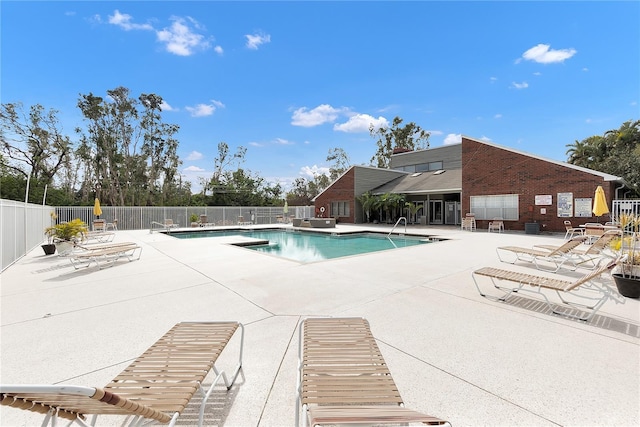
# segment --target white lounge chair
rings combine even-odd
[[[174,426],[196,392],[202,391],[202,401],[200,405],[198,426],[202,426],[207,402],[218,381],[222,378],[228,391],[232,387],[241,369],[244,339],[244,326],[237,322],[182,322],[177,324],[103,388],[65,385],[0,384],[1,405],[46,414],[42,426],[55,426],[60,418],[69,420],[83,426],[94,426],[98,415],[125,415],[133,417],[127,425],[146,425],[153,421]],[[239,357],[229,382],[224,372],[214,366],[219,356],[238,329],[241,329]],[[216,376],[209,389],[202,388],[203,381],[212,370]]]
[[[514,293],[525,292],[531,292],[540,295],[553,313],[586,321],[590,320],[607,300],[612,299],[618,303],[624,303],[624,299],[600,276],[610,271],[620,260],[603,259],[597,268],[578,279],[572,281],[563,279],[540,276],[489,267],[485,267],[473,272],[472,277],[475,285],[481,296],[494,300],[505,301],[508,296]],[[555,291],[562,303],[587,310],[586,316],[574,314],[558,310],[545,294],[544,289]],[[484,276],[490,278],[494,287],[504,293],[499,296],[488,295],[480,289],[476,276]],[[587,304],[571,301],[565,298],[566,294],[581,300],[591,301],[593,303]],[[511,282],[514,286],[501,286],[497,283]]]
[[[522,261],[535,264],[536,268],[547,271],[557,272],[567,261],[572,265],[574,271],[577,266],[569,253],[584,241],[586,237],[576,237],[551,251],[547,250],[514,246],[506,246],[498,247],[496,251],[501,262],[508,262],[514,265],[516,261]],[[511,260],[503,259],[503,252],[514,254],[516,259]],[[556,268],[548,268],[545,264],[553,264]]]
[[[300,422],[300,417],[304,426],[308,423],[312,426],[328,424],[361,424],[368,425],[414,423],[422,423],[432,425],[450,424],[442,419],[405,408],[403,401],[369,327],[369,323],[364,318],[308,318],[301,322],[299,332],[298,384],[296,408],[296,427]]]
[[[133,242],[119,242],[117,243],[110,243],[99,245],[76,245],[77,250],[72,251],[68,256],[75,269],[79,269],[81,266],[88,267],[94,262],[100,269],[112,266],[118,259],[125,258],[129,261],[139,260],[142,252],[142,247]]]
[[[94,240],[98,242],[104,243],[113,241],[115,234],[113,231],[90,231],[83,234],[82,237],[82,242],[87,243]]]
[[[589,268],[595,268],[597,265],[597,261],[602,257],[605,250],[606,250],[613,239],[621,234],[621,230],[608,230],[592,244],[587,246],[587,249],[574,248],[567,253],[567,256],[572,258],[572,263],[578,267]],[[533,247],[551,251],[557,250],[560,246],[550,245],[536,245]]]

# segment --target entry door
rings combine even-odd
[[[416,205],[417,208],[415,216],[409,218],[409,221],[413,223],[419,223],[420,221],[420,217],[425,215],[424,212],[424,202],[422,201],[414,201],[416,202],[412,202]]]
[[[456,225],[460,223],[459,218],[459,202],[453,201],[446,201],[445,204],[445,224],[450,225]]]
[[[430,211],[429,209],[429,214],[430,224],[443,224],[443,200],[431,200],[429,205]]]

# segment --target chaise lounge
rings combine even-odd
[[[582,243],[586,238],[581,236],[573,238],[562,245],[550,251],[546,250],[532,248],[528,248],[516,246],[503,246],[496,249],[498,257],[501,262],[507,262],[513,264],[517,261],[521,261],[529,263],[534,263],[537,269],[547,271],[557,272],[563,266],[565,262],[569,261],[575,269],[577,267],[569,253]],[[503,258],[502,252],[512,253],[515,257],[512,261]],[[555,268],[550,268],[540,261],[547,263],[553,264]]]
[[[55,426],[60,417],[84,426],[94,426],[98,415],[124,415],[134,417],[127,425],[142,425],[153,421],[174,426],[197,390],[202,392],[202,402],[199,409],[199,427],[203,424],[205,407],[210,396],[221,377],[228,391],[232,387],[242,367],[242,356],[244,340],[244,326],[237,322],[182,322],[177,324],[108,384],[103,388],[66,385],[42,385],[4,384],[0,385],[1,404],[21,409],[46,414],[42,426]],[[236,332],[240,328],[240,346],[238,363],[229,381],[225,373],[215,367],[216,360]],[[217,375],[207,391],[201,385],[211,370]]]
[[[555,314],[562,315],[584,321],[590,320],[607,300],[611,299],[617,302],[624,302],[624,299],[619,298],[619,293],[600,277],[605,273],[610,272],[620,260],[603,259],[596,269],[573,281],[534,275],[489,267],[485,267],[473,272],[472,277],[475,285],[481,296],[498,301],[505,301],[510,294],[521,292],[531,292],[540,295],[550,310]],[[558,310],[545,294],[544,289],[555,291],[562,303],[588,311],[585,316]],[[477,276],[482,276],[490,278],[494,287],[504,293],[499,296],[491,296],[481,290],[477,280]],[[592,301],[588,305],[569,300],[563,295],[570,295],[584,301]],[[499,286],[503,282],[512,282],[514,286]]]
[[[80,245],[76,244],[75,247],[81,249],[70,252],[68,256],[75,270],[83,266],[88,267],[94,262],[100,269],[111,266],[120,258],[125,258],[129,261],[139,260],[142,252],[142,247],[133,242],[120,242],[116,243],[109,243],[97,245]]]
[[[430,425],[442,425],[450,423],[442,419],[405,408],[402,399],[369,327],[367,320],[362,318],[308,318],[300,323],[299,337],[298,383],[296,409],[296,427],[302,421],[303,425],[340,424],[363,424],[367,425],[409,423],[422,423]]]
[[[585,250],[576,248],[572,250],[566,255],[572,257],[573,264],[584,268],[595,268],[597,265],[596,261],[600,259],[603,254],[603,251],[609,247],[609,245],[614,238],[621,235],[619,230],[608,230]],[[550,251],[556,250],[561,246],[547,245],[535,245],[534,248],[539,248]]]

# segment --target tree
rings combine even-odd
[[[220,196],[218,200],[222,205],[229,206],[260,206],[268,204],[273,200],[267,200],[266,193],[264,190],[265,184],[264,179],[250,172],[239,168],[238,170],[226,172],[223,180],[224,184],[220,188],[225,190],[220,192]]]
[[[107,91],[108,99],[89,94],[80,96],[78,105],[87,124],[85,130],[78,128],[77,132],[81,135],[80,143],[76,152],[82,179],[80,186],[81,201],[88,202],[94,195],[110,205],[144,205],[165,204],[170,200],[183,200],[185,190],[191,188],[183,184],[177,171],[180,163],[177,153],[178,142],[175,136],[179,129],[177,125],[163,123],[161,115],[162,98],[155,94],[141,94],[138,99],[130,97],[130,90],[124,87],[118,87]]]
[[[342,175],[350,166],[350,161],[348,156],[346,152],[341,148],[333,148],[329,150],[328,155],[326,159],[327,162],[334,162],[329,171],[329,177],[330,181],[334,181]]]
[[[568,163],[592,169],[622,177],[635,196],[640,196],[640,120],[624,122],[619,129],[606,131],[603,136],[592,136],[580,141],[576,141],[572,144],[567,144]]]
[[[55,176],[62,167],[72,148],[69,137],[63,134],[57,115],[59,111],[51,109],[47,112],[41,104],[31,105],[28,116],[25,112],[21,103],[2,103],[0,110],[0,140],[2,147],[2,163],[4,167],[11,169],[21,174],[26,178],[30,176],[35,182],[39,182],[42,186],[51,184]]]
[[[289,205],[307,206],[312,204],[311,203],[312,198],[309,189],[308,180],[304,178],[300,177],[294,180],[291,190],[287,194],[286,198]]]
[[[314,172],[314,176],[313,180],[309,180],[309,184],[308,185],[310,198],[312,199],[314,198],[328,187],[331,183],[330,179],[328,175],[321,173],[319,174]]]
[[[404,204],[405,199],[405,195],[401,194],[393,193],[385,193],[377,198],[377,199],[374,203],[375,208],[384,210],[385,214],[384,219],[388,223],[392,222],[396,220],[396,212],[398,208]]]
[[[373,138],[377,137],[377,150],[375,154],[371,159],[371,163],[376,165],[380,168],[389,168],[391,156],[395,148],[400,148],[410,150],[428,148],[429,144],[429,133],[413,122],[411,122],[400,128],[403,121],[400,117],[394,117],[391,127],[380,127],[376,129],[373,124],[369,127],[370,134]]]
[[[361,195],[356,197],[356,200],[360,203],[365,214],[367,223],[371,221],[371,216],[372,210],[376,203],[376,197],[369,192],[366,192]]]
[[[212,176],[208,181],[204,180],[201,181],[203,194],[206,195],[207,191],[212,191],[215,200],[215,193],[223,188],[225,183],[224,178],[228,168],[236,163],[239,171],[239,165],[243,163],[246,155],[246,148],[241,146],[238,147],[235,153],[230,154],[229,147],[226,142],[223,141],[218,144],[218,154],[214,161],[214,171]]]
[[[162,98],[154,94],[142,94],[138,99],[145,108],[140,125],[144,133],[141,151],[148,164],[148,183],[159,203],[163,205],[177,193],[177,187],[174,183],[180,162],[177,153],[178,141],[173,137],[179,131],[179,126],[161,122],[161,110]]]
[[[405,202],[405,207],[409,213],[408,217],[410,218],[407,218],[411,220],[415,220],[418,218],[415,218],[415,217],[419,210],[423,208],[424,207],[413,202]]]

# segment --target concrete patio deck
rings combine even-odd
[[[481,298],[473,284],[470,272],[486,265],[544,275],[529,264],[500,264],[494,248],[505,245],[560,244],[564,235],[527,235],[521,232],[494,233],[461,231],[458,227],[408,227],[408,232],[439,236],[448,240],[432,244],[306,264],[285,260],[227,244],[230,238],[184,240],[146,231],[117,231],[115,241],[135,241],[144,248],[140,261],[123,261],[101,271],[94,267],[75,270],[66,258],[44,255],[39,247],[1,273],[0,382],[9,383],[73,384],[102,387],[178,321],[238,320],[246,326],[244,373],[231,391],[217,390],[207,415],[208,425],[241,426],[290,426],[294,425],[298,322],[305,316],[361,316],[367,318],[408,408],[449,420],[455,426],[497,425],[508,426],[640,426],[640,301],[627,298],[624,305],[608,301],[592,321],[585,323],[551,314],[528,296],[512,298],[507,304]],[[0,426],[38,426],[43,417],[13,408],[0,407]],[[233,340],[218,362],[219,368],[230,370],[236,357]],[[334,232],[370,229],[389,231],[389,226],[368,227],[338,224]],[[103,417],[97,425],[122,425],[123,419]],[[193,425],[191,411],[179,425]],[[560,272],[569,278],[584,273]]]

